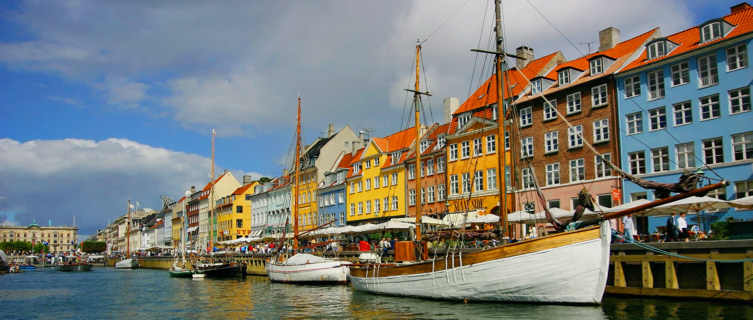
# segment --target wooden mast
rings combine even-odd
[[[498,144],[497,150],[499,166],[498,174],[500,178],[499,194],[500,202],[500,236],[504,239],[507,235],[508,231],[507,214],[506,187],[506,153],[504,148],[505,126],[504,94],[502,84],[504,80],[503,70],[504,54],[503,40],[501,26],[500,0],[495,0],[495,10],[496,56],[496,68],[497,100]]]
[[[215,169],[215,139],[216,133],[214,129],[212,129],[211,134],[211,171],[209,209],[209,252],[212,252],[214,247],[213,246],[214,233],[215,229],[213,213],[214,209],[214,191]]]
[[[126,255],[126,259],[130,257],[130,232],[131,214],[130,210],[131,206],[131,204],[130,200],[128,200],[127,205],[127,221],[126,238],[127,248]]]
[[[298,248],[298,208],[299,186],[299,180],[300,158],[299,159],[300,150],[301,110],[301,98],[299,95],[298,100],[297,115],[296,138],[296,142],[295,159],[294,163],[295,167],[294,186],[293,197],[293,217],[294,221],[293,225],[294,231],[294,235],[293,244],[294,252],[297,252]]]
[[[422,211],[421,213],[422,206],[420,193],[421,191],[421,150],[420,146],[421,142],[420,117],[420,95],[419,91],[420,55],[421,46],[419,42],[416,46],[416,76],[414,98],[416,139],[416,170],[415,174],[416,180],[416,186],[415,190],[416,198],[416,241],[421,241],[421,219]]]

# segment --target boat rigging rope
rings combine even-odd
[[[682,255],[672,252],[668,251],[652,246],[626,238],[616,230],[612,230],[612,236],[622,239],[627,243],[629,243],[652,252],[677,258],[682,259],[701,262],[733,263],[753,262],[753,258],[737,259],[728,260],[714,259],[708,259],[698,258]]]

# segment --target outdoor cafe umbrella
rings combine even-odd
[[[524,224],[536,223],[538,221],[547,221],[547,219],[544,210],[533,214],[523,210],[514,212],[508,215],[508,221],[510,222]],[[558,208],[550,208],[549,210],[552,215],[554,219],[566,218],[567,217],[572,217],[572,213],[566,210]]]
[[[746,197],[729,201],[732,206],[737,208],[744,209],[753,209],[753,196],[750,196]]]
[[[697,212],[700,211],[709,211],[727,209],[733,206],[730,202],[707,196],[700,197],[692,196],[691,197],[668,203],[643,211],[640,215],[651,216],[669,215],[673,213],[677,213],[693,211]]]

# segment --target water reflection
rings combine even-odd
[[[614,297],[607,297],[601,306],[571,306],[494,303],[470,303],[438,301],[375,295],[354,291],[348,286],[301,286],[268,282],[268,278],[251,276],[245,279],[201,280],[170,278],[166,272],[154,270],[115,270],[107,268],[97,268],[91,273],[63,273],[51,271],[4,275],[0,277],[0,319],[34,318],[51,319],[103,318],[128,319],[152,318],[211,319],[464,319],[472,318],[527,319],[753,319],[753,306],[727,303]]]

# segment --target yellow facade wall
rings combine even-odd
[[[382,169],[389,158],[386,154],[380,151],[375,144],[371,141],[361,155],[360,160],[361,167],[360,176],[355,176],[347,180],[346,190],[347,222],[365,221],[378,218],[389,217],[406,216],[406,178],[404,165],[400,164]],[[374,178],[377,178],[379,187],[375,187]],[[377,201],[379,202],[379,211],[375,210]],[[389,206],[385,208],[384,202],[386,198]],[[388,185],[383,184],[386,176]],[[392,206],[395,201],[398,207]]]
[[[317,171],[316,167],[311,167],[299,173],[298,198],[298,219],[299,231],[303,231],[313,229],[319,225],[318,216],[318,201],[317,192],[318,188],[317,175]],[[291,195],[295,197],[295,192],[294,188],[291,188]],[[291,225],[294,218],[292,215],[291,217]],[[294,213],[291,210],[291,215]]]

